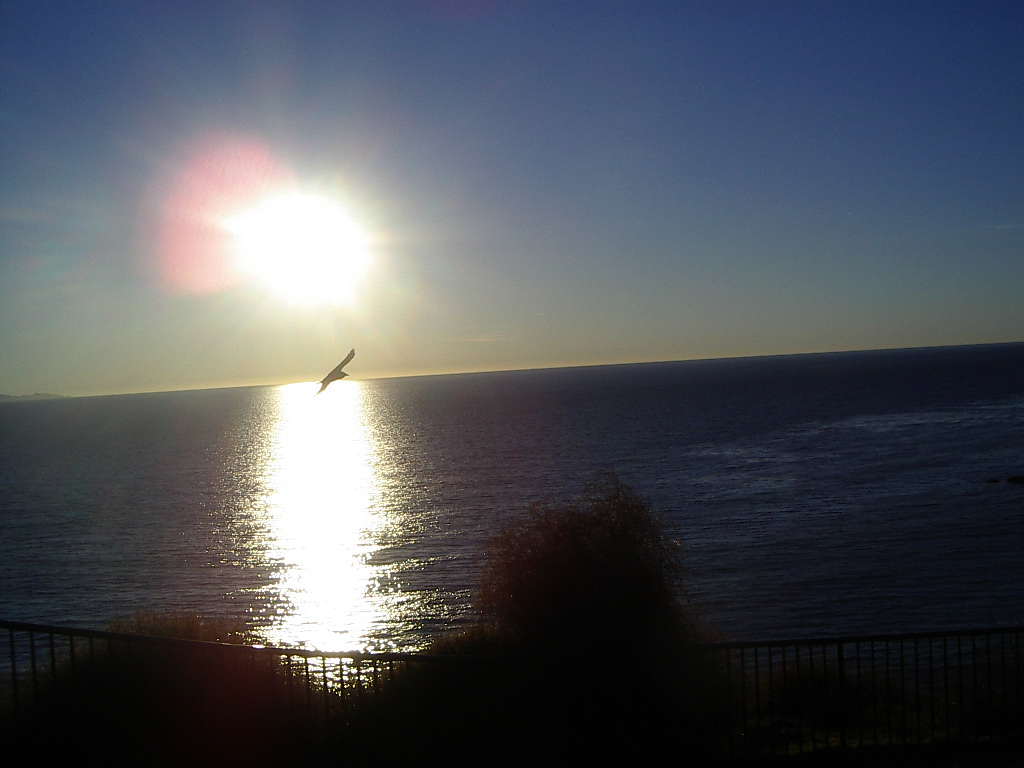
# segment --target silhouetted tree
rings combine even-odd
[[[464,633],[439,639],[429,650],[439,658],[429,666],[409,670],[388,680],[378,697],[357,711],[348,750],[368,746],[396,761],[437,758],[430,748],[449,749],[434,737],[459,723],[461,746],[469,753],[479,750],[508,764],[579,762],[635,762],[644,749],[651,757],[671,748],[698,762],[714,739],[717,704],[709,669],[691,642],[699,639],[681,598],[681,548],[667,535],[661,520],[642,496],[612,476],[566,505],[537,505],[501,529],[489,544],[485,566],[474,602],[480,621]]]
[[[477,612],[489,630],[528,646],[607,647],[665,645],[689,639],[692,630],[680,600],[681,574],[680,546],[667,536],[662,522],[644,498],[613,476],[586,492],[579,500],[563,505],[537,505],[523,519],[507,524],[489,544],[485,567],[475,601]]]

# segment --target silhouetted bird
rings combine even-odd
[[[316,394],[320,394],[328,385],[349,375],[342,370],[355,356],[355,351],[353,348],[342,361],[329,373],[320,381],[320,388]]]

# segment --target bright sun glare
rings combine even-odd
[[[361,228],[341,206],[326,197],[305,193],[293,192],[267,198],[253,208],[229,217],[223,224],[233,237],[239,269],[264,284],[287,300],[297,303],[348,304],[353,300],[355,286],[368,268],[371,258],[368,238]]]

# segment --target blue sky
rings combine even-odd
[[[0,10],[0,392],[88,394],[319,379],[354,345],[353,377],[1024,340],[1024,62],[1024,10],[1018,3],[628,2],[204,2],[4,1]],[[174,248],[201,267],[209,243],[187,237],[215,200],[271,193],[278,184],[336,201],[366,233],[374,260],[346,304],[296,304],[240,277],[194,285],[168,265]]]

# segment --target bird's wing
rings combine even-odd
[[[323,382],[329,382],[339,378],[342,374],[342,369],[355,357],[355,351],[353,348],[340,363],[329,373],[324,377]]]

